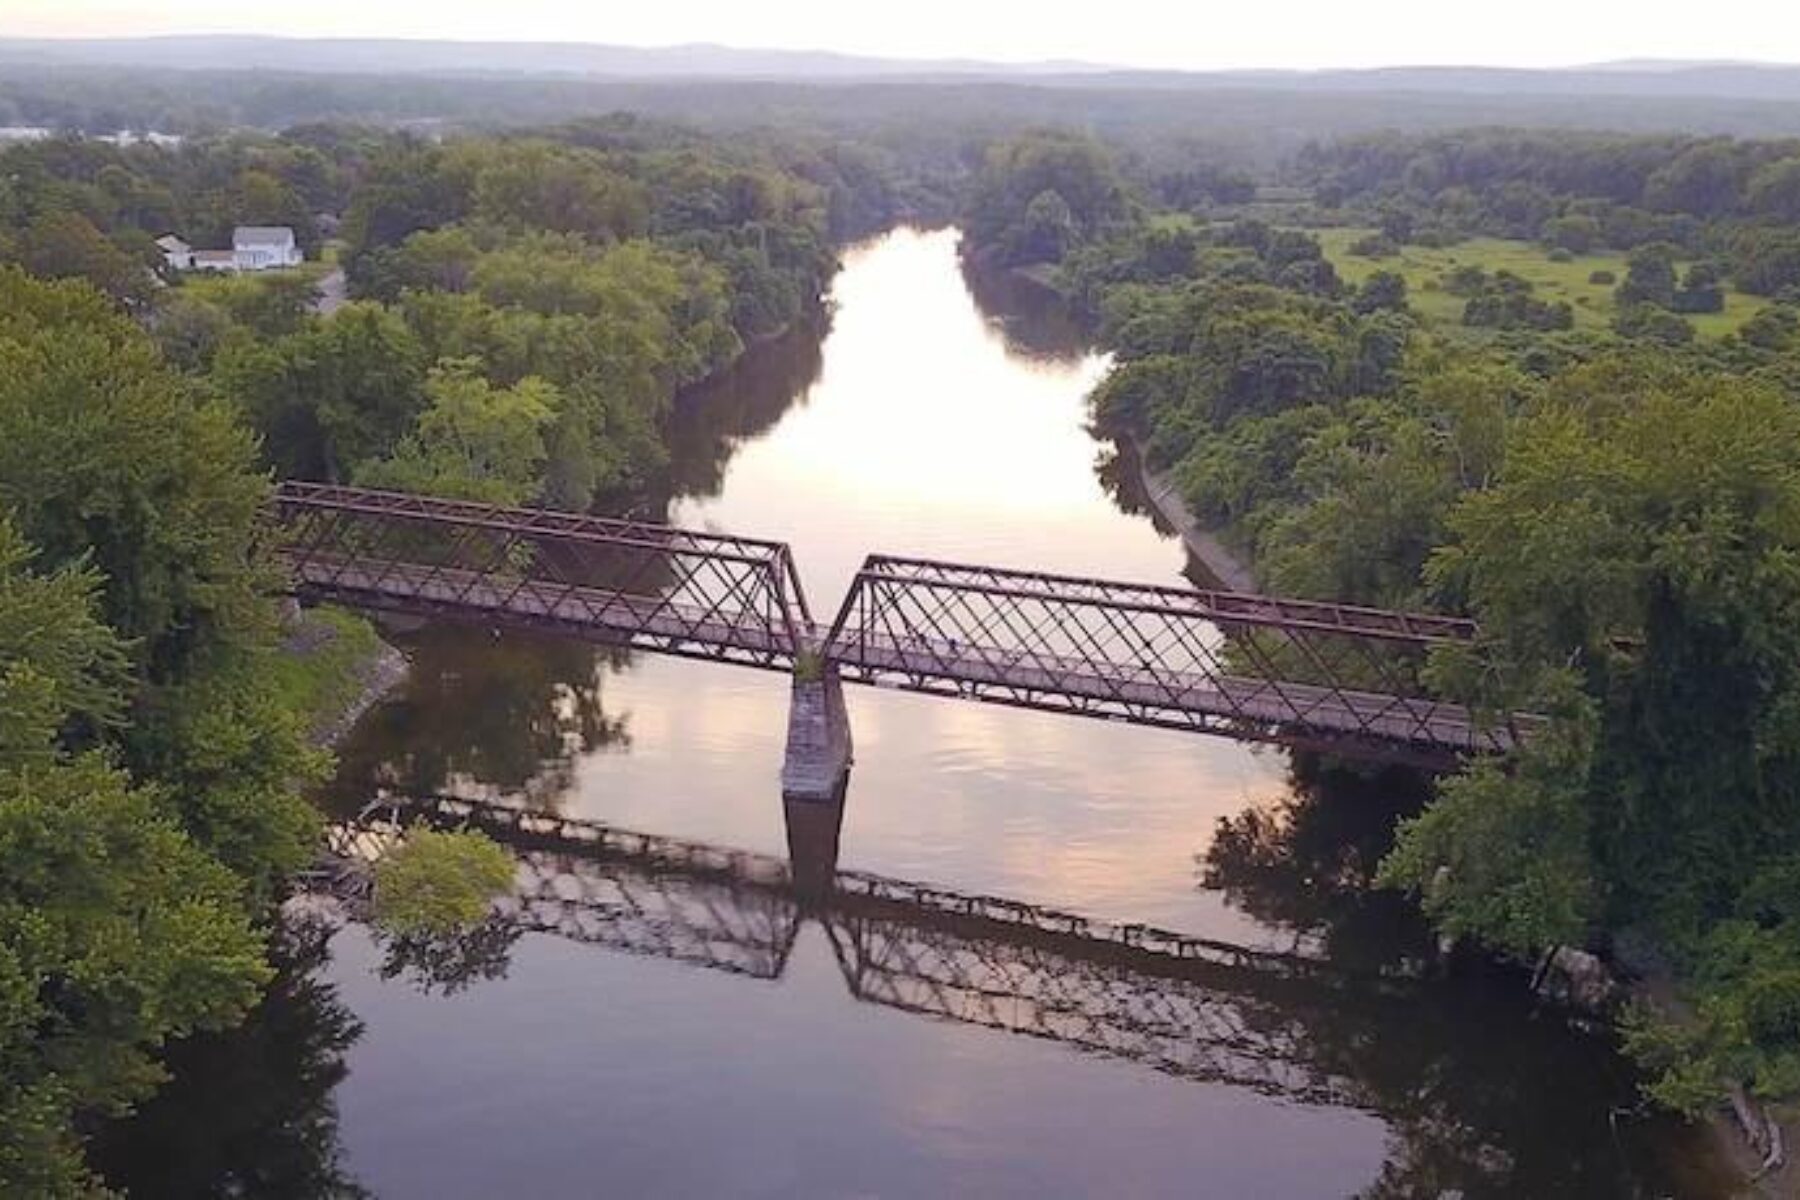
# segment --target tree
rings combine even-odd
[[[281,178],[263,169],[248,168],[240,172],[234,184],[231,206],[232,224],[288,226],[294,230],[297,244],[304,253],[313,256],[318,253],[319,241],[312,211],[303,198]]]
[[[419,418],[415,431],[403,438],[390,457],[369,463],[358,472],[359,483],[432,495],[456,496],[509,505],[522,503],[538,491],[547,454],[545,432],[556,419],[563,400],[554,385],[531,376],[509,389],[494,389],[480,373],[474,360],[451,360],[433,369],[425,387],[430,404]]]
[[[58,747],[91,742],[98,733],[115,728],[124,713],[129,674],[126,645],[97,616],[101,580],[91,568],[68,564],[46,575],[31,570],[34,552],[10,522],[0,516],[0,768],[11,769],[55,759]]]
[[[1762,349],[1780,352],[1792,348],[1800,331],[1800,314],[1787,305],[1770,305],[1759,310],[1743,323],[1738,330],[1738,335],[1744,342]]]
[[[209,368],[232,323],[231,319],[218,304],[177,291],[159,301],[151,332],[166,359],[178,368],[191,373],[199,373]]]
[[[1091,139],[1063,133],[1038,132],[995,143],[988,148],[974,186],[968,217],[969,234],[974,245],[1001,248],[1004,257],[1017,238],[1021,248],[1033,244],[1030,237],[1018,233],[1034,200],[1048,192],[1060,198],[1067,211],[1072,241],[1088,241],[1125,217],[1129,204],[1124,184],[1110,153]],[[1061,215],[1040,207],[1041,218]]]
[[[375,157],[345,216],[342,232],[346,242],[346,271],[353,285],[361,286],[368,254],[383,247],[397,246],[416,231],[435,229],[463,218],[470,211],[473,183],[468,166],[451,160],[441,148],[408,142]]]
[[[315,280],[303,274],[283,272],[264,273],[202,280],[184,287],[181,291],[197,293],[202,301],[217,306],[235,323],[254,333],[259,339],[271,340],[291,335],[303,329],[319,296]]]
[[[115,1115],[153,1088],[160,1075],[151,1054],[170,1036],[227,1025],[245,1013],[268,976],[260,957],[260,941],[239,904],[239,883],[167,821],[150,795],[130,787],[123,773],[92,756],[37,771],[0,770],[0,1065],[0,1181],[13,1193],[40,1197],[88,1193],[74,1131],[77,1114]]]
[[[1724,295],[1721,272],[1715,264],[1703,261],[1690,265],[1674,297],[1672,309],[1681,313],[1716,313],[1724,310]]]
[[[1656,243],[1638,248],[1629,257],[1626,278],[1616,291],[1616,301],[1622,309],[1638,304],[1667,309],[1674,305],[1677,282],[1675,264],[1676,248],[1666,243]]]
[[[220,353],[214,374],[223,392],[234,399],[262,437],[264,451],[283,476],[340,481],[349,478],[361,464],[387,454],[410,429],[424,403],[425,356],[416,338],[399,316],[376,305],[357,301],[277,342],[239,341]]]
[[[147,267],[107,239],[88,219],[76,212],[52,211],[39,216],[21,232],[18,242],[19,261],[28,270],[44,279],[83,279],[126,306],[141,306],[149,297],[153,280]]]
[[[1800,224],[1800,157],[1787,157],[1764,164],[1752,176],[1747,187],[1746,202],[1749,208],[1756,213],[1788,224]]]
[[[477,216],[499,225],[581,235],[599,241],[624,239],[648,232],[649,200],[642,185],[607,168],[603,158],[591,151],[559,146],[544,141],[510,141],[489,143],[463,151],[476,156],[474,176],[474,204]]]
[[[1413,892],[1436,927],[1452,937],[1472,937],[1524,957],[1550,946],[1583,943],[1599,908],[1584,789],[1586,757],[1580,734],[1564,731],[1555,743],[1536,745],[1516,757],[1510,771],[1486,760],[1441,783],[1438,796],[1422,815],[1399,824],[1394,849],[1382,863],[1377,881]]]
[[[515,868],[510,855],[497,843],[478,831],[438,831],[420,827],[409,830],[401,844],[381,859],[375,870],[374,917],[384,931],[395,935],[448,934],[480,924],[487,915],[495,898],[511,890]]]
[[[130,640],[138,679],[130,725],[117,736],[121,760],[137,777],[169,784],[151,797],[264,896],[309,853],[317,817],[296,791],[320,764],[305,744],[302,718],[279,693],[266,659],[275,649],[274,573],[256,538],[268,498],[269,481],[254,468],[254,442],[223,403],[201,396],[163,361],[146,335],[91,289],[76,283],[48,284],[0,269],[0,502],[51,569],[90,563],[105,580],[100,600],[108,625]]]
[[[74,1131],[76,1115],[111,1114],[146,1094],[160,1077],[151,1054],[167,1036],[224,1025],[248,1008],[265,977],[259,941],[239,903],[239,883],[189,840],[146,793],[94,751],[71,758],[65,748],[112,726],[125,709],[125,645],[97,617],[99,578],[90,570],[65,567],[43,575],[32,570],[30,550],[11,525],[0,520],[0,1188],[34,1197],[85,1194],[90,1190]]]
[[[167,367],[148,338],[90,289],[75,283],[45,284],[0,268],[0,499],[51,567],[88,559],[106,578],[104,606],[108,624],[140,643],[135,654],[153,680],[174,679],[214,646],[257,626],[270,576],[249,545],[268,494],[268,483],[254,471],[254,443],[223,404],[201,397]]]
[[[1730,239],[1729,262],[1733,280],[1740,289],[1753,295],[1778,296],[1800,287],[1800,231],[1789,228],[1755,228],[1740,230]]]
[[[1454,540],[1431,561],[1433,584],[1465,596],[1528,692],[1531,678],[1575,662],[1583,690],[1599,710],[1587,799],[1595,861],[1611,912],[1679,935],[1727,909],[1761,858],[1793,848],[1800,804],[1787,767],[1800,742],[1793,706],[1800,651],[1800,590],[1787,566],[1800,542],[1800,416],[1778,391],[1745,381],[1691,376],[1641,355],[1588,366],[1561,379],[1540,411],[1518,423],[1497,485],[1465,496],[1448,519]]]
[[[1046,189],[1035,196],[1027,206],[1021,223],[1009,233],[1005,244],[1007,260],[1016,264],[1059,262],[1080,237],[1072,212],[1061,196],[1053,190]]]
[[[1391,207],[1381,213],[1378,227],[1381,235],[1388,242],[1397,247],[1403,246],[1412,239],[1415,231],[1415,220],[1411,211],[1400,207]]]
[[[1524,329],[1544,331],[1567,329],[1573,327],[1573,310],[1566,301],[1545,302],[1536,298],[1530,281],[1503,269],[1491,276],[1480,276],[1464,308],[1463,321],[1464,325],[1504,329]]]
[[[1601,235],[1600,223],[1593,217],[1585,214],[1569,214],[1548,220],[1543,226],[1541,237],[1549,245],[1566,250],[1573,254],[1587,254],[1599,242]]]
[[[1644,187],[1647,206],[1658,210],[1691,214],[1704,219],[1720,216],[1731,211],[1738,205],[1748,172],[1748,161],[1730,139],[1718,138],[1699,142],[1681,153],[1651,174]]]
[[[1676,312],[1649,304],[1635,304],[1620,309],[1613,321],[1613,329],[1624,337],[1659,343],[1668,346],[1682,345],[1694,341],[1695,333],[1693,326]]]

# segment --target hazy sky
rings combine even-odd
[[[918,0],[880,5],[849,0],[364,0],[297,0],[279,5],[219,0],[0,0],[0,36],[90,36],[209,32],[603,42],[645,45],[706,41],[742,46],[823,49],[901,57],[960,56],[1009,61],[1069,58],[1125,65],[1189,68],[1362,66],[1419,63],[1562,65],[1630,57],[1737,59],[1800,62],[1800,4],[1792,0],[1714,0],[1701,6],[1669,0],[1510,0],[1501,4],[1451,0],[1119,0],[1079,6],[1057,0]]]

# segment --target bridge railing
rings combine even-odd
[[[1413,745],[1424,755],[1510,749],[1518,732],[1510,722],[1484,723],[1466,708],[1422,698],[1417,667],[1432,646],[1473,642],[1477,627],[1459,618],[1245,594],[1155,586],[881,555],[867,558],[828,633],[824,653],[847,678],[923,691],[1291,743]]]
[[[656,524],[382,491],[289,481],[278,487],[274,504],[280,552],[302,594],[356,605],[537,627],[674,653],[783,669],[790,667],[809,644],[813,620],[788,548],[783,543],[686,530]]]

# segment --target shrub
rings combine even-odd
[[[1656,342],[1666,345],[1678,345],[1693,341],[1694,328],[1682,316],[1650,304],[1639,303],[1622,307],[1613,322],[1615,331],[1625,337]]]
[[[1349,248],[1349,253],[1356,256],[1376,259],[1396,256],[1400,251],[1399,245],[1390,238],[1380,234],[1371,234],[1354,241]]]
[[[441,934],[478,925],[487,915],[491,902],[513,884],[514,864],[505,849],[478,831],[436,831],[417,826],[408,832],[402,844],[382,859],[375,868],[374,916],[383,930],[402,935],[418,933]]]
[[[1588,280],[1590,284],[1609,287],[1615,285],[1617,281],[1616,275],[1612,270],[1600,269],[1590,273]]]

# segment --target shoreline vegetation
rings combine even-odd
[[[1175,483],[1186,513],[1237,547],[1270,591],[1356,603],[1449,609],[1482,622],[1481,662],[1436,657],[1426,673],[1438,693],[1480,706],[1550,713],[1552,726],[1505,771],[1476,762],[1442,779],[1422,811],[1405,820],[1370,882],[1410,892],[1444,937],[1478,943],[1513,961],[1595,963],[1627,934],[1665,955],[1691,1021],[1652,1012],[1624,1026],[1653,1100],[1701,1119],[1744,1112],[1764,1188],[1781,1161],[1757,1126],[1792,1119],[1800,1084],[1800,798],[1787,769],[1791,699],[1800,696],[1793,627],[1800,589],[1775,580],[1800,543],[1800,422],[1800,154],[1792,143],[1481,130],[1470,135],[1378,135],[1308,148],[1281,203],[1259,208],[1255,192],[1201,176],[1166,176],[1145,187],[1100,140],[1036,132],[990,148],[973,187],[968,227],[980,258],[1052,284],[1091,322],[1114,365],[1093,396],[1095,424],[1131,435],[1147,475]]]
[[[1132,457],[1145,501],[1176,533],[1188,551],[1223,590],[1248,594],[1260,591],[1251,566],[1224,544],[1218,532],[1206,526],[1192,509],[1169,471],[1152,469],[1148,463],[1142,438],[1135,433],[1126,433],[1133,450]]]
[[[402,675],[401,658],[361,619],[323,609],[284,621],[260,527],[271,477],[323,479],[577,510],[652,487],[666,465],[665,422],[681,387],[715,375],[816,307],[845,236],[931,202],[928,186],[898,194],[896,169],[808,139],[732,139],[625,117],[510,135],[427,140],[362,125],[325,125],[274,136],[236,132],[164,146],[52,137],[0,149],[0,651],[0,853],[15,853],[0,888],[0,969],[58,982],[0,1002],[0,1050],[19,1066],[0,1093],[0,1179],[32,1195],[79,1194],[99,1184],[86,1157],[85,1132],[154,1092],[169,1039],[239,1026],[273,977],[266,923],[287,879],[313,859],[321,816],[304,796],[331,768],[327,746]],[[193,281],[169,277],[152,239],[172,231],[204,243],[241,223],[288,226],[311,259],[330,233],[351,299],[328,314],[314,311],[315,269]],[[52,944],[27,936],[42,921],[64,930]]]
[[[368,618],[330,607],[304,608],[291,602],[283,606],[283,670],[297,706],[310,716],[308,738],[317,748],[331,749],[346,736],[358,719],[405,681],[409,667],[405,654],[382,636],[379,627]]]

